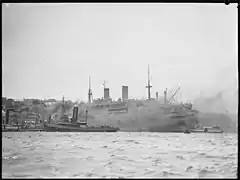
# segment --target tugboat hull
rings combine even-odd
[[[201,130],[194,129],[190,129],[190,132],[193,133],[223,133],[223,131],[221,130],[216,131],[218,130],[206,130],[208,131],[204,130],[200,129]]]
[[[45,124],[44,129],[44,131],[49,132],[116,132],[120,129],[117,128],[111,127],[73,127],[60,125],[54,124]]]
[[[25,129],[20,129],[20,132],[35,132],[44,131],[44,129],[38,128],[27,128]]]

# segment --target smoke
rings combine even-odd
[[[225,67],[220,69],[216,76],[216,81],[212,85],[213,89],[207,89],[196,98],[193,104],[193,107],[200,111],[198,117],[200,122],[205,125],[211,125],[216,124],[226,131],[232,132],[236,132],[236,125],[238,113],[238,88],[236,68],[236,64],[232,63]]]
[[[209,97],[199,97],[194,101],[193,106],[197,109],[202,112],[222,113],[225,113],[227,109],[226,104],[223,97],[223,91],[219,91],[215,96]]]
[[[230,113],[237,114],[238,104],[238,86],[237,79],[236,66],[235,64],[231,64],[223,69],[222,67],[216,75],[216,81],[211,84],[213,88],[208,90],[206,89],[204,94],[202,94],[198,97],[196,99],[193,104],[194,104],[195,109],[196,108],[202,112],[220,113],[224,113],[228,112]]]

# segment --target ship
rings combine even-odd
[[[116,132],[120,129],[118,127],[114,127],[109,125],[105,125],[93,126],[94,125],[89,126],[87,122],[88,118],[88,109],[86,109],[85,114],[85,120],[81,120],[81,118],[78,122],[78,118],[81,117],[83,117],[78,114],[79,110],[78,107],[75,105],[73,109],[73,113],[72,118],[69,118],[69,116],[65,114],[64,113],[64,99],[63,97],[62,112],[62,116],[60,117],[60,121],[52,123],[51,122],[51,116],[49,116],[49,118],[47,122],[45,120],[44,125],[44,131],[49,132]]]
[[[220,127],[216,125],[210,126],[203,126],[199,124],[198,123],[195,127],[195,128],[185,130],[187,131],[185,132],[198,133],[222,133],[224,132]]]
[[[116,101],[110,100],[109,94],[109,90],[104,83],[104,98],[95,100],[92,102],[83,106],[89,107],[89,114],[91,114],[91,118],[88,120],[92,123],[99,121],[105,123],[110,123],[115,125],[119,127],[120,131],[131,132],[137,132],[141,131],[150,132],[183,132],[187,129],[194,128],[193,124],[199,119],[197,117],[198,111],[194,110],[191,103],[183,103],[173,102],[175,96],[180,89],[180,87],[176,90],[174,94],[169,98],[167,96],[167,88],[164,92],[164,102],[162,102],[156,98],[152,98],[150,90],[152,87],[149,78],[150,74],[149,67],[148,65],[148,83],[146,87],[148,90],[148,97],[146,100],[130,99],[123,96],[129,93],[124,94],[122,89],[122,98]],[[91,100],[90,95],[89,97],[89,103]],[[93,92],[90,89],[89,92]]]

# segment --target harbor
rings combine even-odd
[[[74,103],[70,103],[63,98],[61,102],[55,103],[59,107],[53,112],[47,111],[43,104],[40,103],[38,106],[42,106],[43,110],[47,113],[41,115],[36,110],[34,113],[32,106],[16,106],[16,102],[14,107],[5,109],[3,107],[2,114],[3,119],[2,130],[3,132],[12,131],[43,131],[78,132],[113,132],[122,131],[135,132],[139,131],[152,132],[176,132],[181,133],[188,131],[192,133],[223,133],[224,131],[218,125],[218,129],[209,127],[207,128],[200,128],[199,119],[199,110],[193,109],[193,105],[190,103],[177,102],[174,98],[180,90],[180,87],[169,97],[167,87],[163,93],[164,100],[162,104],[158,99],[159,94],[157,91],[155,98],[151,97],[151,90],[152,86],[150,80],[150,69],[148,64],[148,70],[147,93],[148,97],[146,100],[128,99],[128,86],[122,86],[122,98],[116,101],[113,101],[110,96],[110,88],[106,88],[106,81],[104,81],[103,98],[101,99],[93,99],[93,95],[91,87],[91,79],[89,75],[88,102],[79,104]],[[151,122],[138,120],[146,117],[149,119],[149,115],[159,120],[152,125]],[[155,109],[158,108],[158,113],[152,115],[147,112]],[[149,122],[149,125],[142,127],[142,124],[145,124]],[[104,121],[104,125],[100,123]]]
[[[213,3],[209,4],[197,3],[40,3],[2,3],[2,179],[46,179],[50,178],[101,179],[171,179],[205,179],[220,178],[225,179],[238,178],[238,71],[238,44],[237,3]]]

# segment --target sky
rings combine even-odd
[[[110,90],[110,96],[114,99],[121,97],[121,85],[129,85],[129,98],[138,98],[147,97],[147,79],[148,63],[150,67],[151,93],[154,98],[157,91],[161,97],[165,88],[174,91],[181,85],[181,100],[192,100],[202,93],[213,94],[227,87],[232,87],[233,92],[238,87],[237,82],[237,4],[231,4],[227,6],[223,4],[166,4],[162,3],[154,4],[119,4],[115,3],[87,4],[42,4],[38,3],[30,4],[2,4],[2,88],[3,96],[18,98],[53,98],[60,99],[64,95],[66,99],[77,100],[87,100],[88,86],[88,79],[90,75],[93,98],[101,98],[103,94],[103,81],[107,81],[107,86]]]

